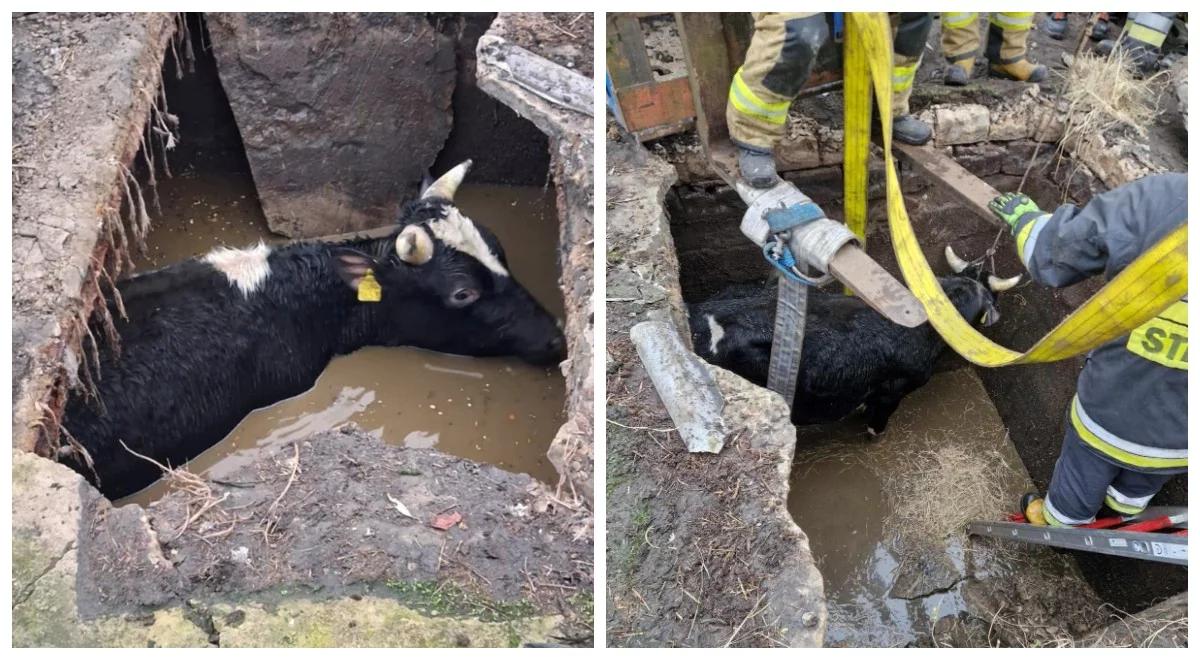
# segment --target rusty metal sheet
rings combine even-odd
[[[682,77],[664,81],[647,83],[617,90],[617,96],[627,129],[636,134],[644,130],[670,125],[682,125],[696,115],[690,86],[687,78]]]

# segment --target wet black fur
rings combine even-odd
[[[809,292],[807,318],[800,369],[792,411],[792,422],[798,425],[823,423],[842,419],[864,404],[868,428],[879,434],[903,398],[930,380],[937,359],[946,346],[929,323],[911,329],[892,323],[857,298],[815,290]],[[689,319],[695,351],[703,358],[763,386],[767,383],[775,310],[775,284],[731,286],[709,300],[689,307]],[[964,276],[939,277],[945,291],[963,317],[975,323],[989,308],[995,314],[994,295],[980,280]],[[708,315],[712,315],[725,332],[715,354],[711,351]]]
[[[443,217],[451,204],[433,198],[407,204],[397,230],[387,239],[350,241],[342,244],[302,243],[273,249],[268,258],[271,275],[247,298],[221,273],[203,261],[191,260],[120,282],[119,287],[129,318],[117,322],[121,351],[118,359],[102,341],[98,401],[74,392],[67,403],[64,426],[92,456],[101,491],[114,499],[137,491],[161,476],[157,468],[123,450],[118,441],[171,467],[180,465],[221,440],[251,411],[306,391],[333,357],[370,345],[404,345],[473,356],[515,355],[546,366],[563,358],[564,340],[554,318],[514,279],[493,274],[478,261],[435,240],[435,256],[421,267],[402,263],[395,254],[394,239],[404,225]],[[361,303],[340,272],[338,254],[370,262],[383,291],[380,303]],[[459,286],[479,289],[480,299],[462,310],[451,307],[447,298]],[[95,483],[96,479],[77,452],[64,451],[62,460]],[[505,257],[494,235],[480,225],[480,231],[503,264]]]

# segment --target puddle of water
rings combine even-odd
[[[869,439],[863,420],[854,416],[834,424],[799,428],[788,503],[791,514],[809,538],[810,546],[823,576],[830,615],[826,643],[836,646],[902,646],[926,640],[938,618],[966,611],[960,584],[946,579],[948,589],[920,588],[929,595],[908,599],[891,596],[903,580],[921,574],[919,552],[944,554],[943,565],[963,576],[967,570],[964,543],[954,536],[948,540],[909,529],[891,529],[888,520],[896,513],[897,501],[888,497],[886,475],[906,474],[912,467],[911,457],[924,450],[947,445],[959,446],[988,462],[1003,439],[1003,428],[985,391],[970,371],[937,374],[928,385],[905,399],[880,440]],[[929,493],[933,506],[948,493]],[[912,551],[918,545],[929,550]]]
[[[145,255],[134,253],[135,271],[152,270],[208,253],[214,246],[244,247],[257,243],[260,239],[270,242],[283,240],[271,234],[258,202],[256,191],[248,173],[207,172],[200,174],[188,172],[159,180],[158,191],[161,213],[153,213],[155,221],[147,238],[147,250]]]
[[[563,420],[564,381],[557,369],[538,369],[515,359],[483,359],[446,355],[408,348],[369,347],[334,359],[308,392],[249,414],[226,438],[189,463],[189,469],[219,480],[251,461],[258,452],[351,422],[394,445],[438,450],[554,483],[558,476],[544,454]],[[164,218],[148,238],[148,255],[138,266],[152,269],[203,253],[217,245],[244,246],[260,240],[281,240],[269,235],[251,185],[241,177],[207,173],[193,177],[179,176],[159,184]],[[563,305],[557,282],[557,220],[553,189],[464,184],[455,200],[464,213],[492,229],[504,245],[512,272],[551,313],[562,317]],[[168,488],[160,481],[120,502],[146,505],[165,495]]]

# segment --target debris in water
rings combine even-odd
[[[413,519],[417,519],[401,501],[391,496],[390,493],[385,493],[387,498],[401,515]]]

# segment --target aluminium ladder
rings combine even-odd
[[[976,521],[968,524],[967,530],[969,534],[1000,539],[1007,539],[1066,549],[1187,566],[1187,507],[1151,507],[1135,517],[1117,516],[1101,518],[1087,525],[1076,527],[1052,527],[1029,524],[1022,514],[1012,514],[1007,522]]]

